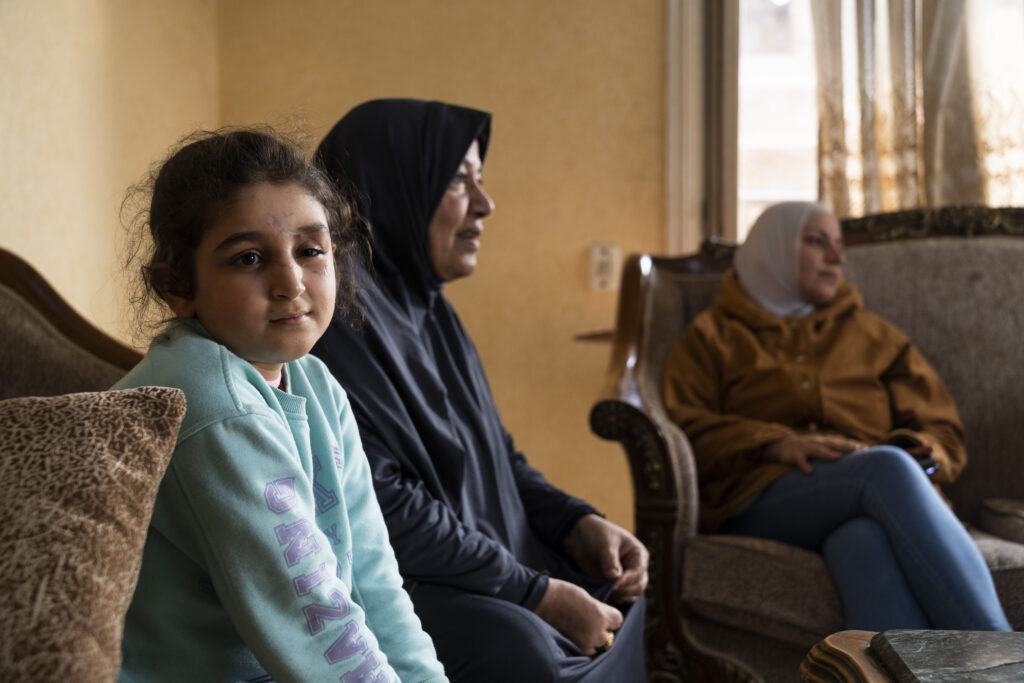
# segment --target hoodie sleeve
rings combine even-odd
[[[712,531],[744,501],[761,490],[763,486],[788,470],[788,466],[764,460],[763,446],[796,432],[783,424],[720,412],[723,401],[721,342],[716,339],[712,325],[699,325],[699,317],[674,344],[667,357],[663,378],[663,389],[666,410],[670,418],[682,428],[691,444],[697,469],[701,507],[701,526],[706,531]]]
[[[429,636],[424,632],[415,612],[409,596],[404,589],[383,516],[375,495],[370,469],[361,444],[358,429],[349,403],[345,401],[340,415],[342,450],[345,455],[345,466],[343,470],[343,489],[351,527],[352,539],[353,592],[358,603],[365,606],[367,623],[402,681],[437,683],[447,681]]]
[[[765,445],[795,433],[793,429],[781,424],[721,413],[722,398],[721,371],[723,360],[720,352],[721,344],[716,342],[714,334],[702,325],[694,324],[675,342],[667,356],[663,379],[664,400],[668,414],[684,430],[693,448],[701,478],[711,480],[737,471],[760,459],[760,451]]]
[[[882,378],[889,394],[892,416],[892,430],[888,436],[890,443],[908,438],[921,444],[933,447],[932,455],[940,465],[932,480],[940,483],[952,483],[962,471],[967,461],[964,431],[955,405],[940,377],[923,356],[908,339],[904,338],[901,349]]]

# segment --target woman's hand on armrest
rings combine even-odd
[[[594,598],[582,588],[572,583],[551,577],[546,593],[534,611],[541,618],[578,646],[586,655],[594,655],[607,641],[609,634],[615,631],[622,625],[623,615],[619,610]]]
[[[822,435],[795,434],[765,445],[764,454],[767,459],[797,467],[806,474],[813,472],[812,459],[835,460],[850,452],[868,447],[865,443],[840,436]]]

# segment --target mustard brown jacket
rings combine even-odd
[[[710,533],[792,466],[765,459],[764,446],[792,434],[815,433],[838,434],[874,445],[905,437],[933,447],[933,456],[941,465],[933,480],[942,484],[953,481],[966,464],[963,429],[955,405],[936,372],[902,332],[882,318],[863,309],[862,296],[845,280],[832,303],[803,318],[782,319],[764,310],[747,296],[733,273],[729,273],[712,307],[698,315],[668,353],[664,377],[665,404],[670,417],[683,428],[692,446],[699,476],[701,531]]]

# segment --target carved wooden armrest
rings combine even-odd
[[[646,499],[657,499],[674,506],[679,492],[671,476],[673,467],[667,439],[659,420],[647,406],[642,403],[616,398],[604,398],[596,403],[591,410],[590,421],[592,431],[602,438],[620,442],[626,452],[630,464],[636,494]]]
[[[680,682],[686,680],[709,681],[723,680],[722,663],[694,647],[687,634],[683,616],[685,610],[680,599],[682,551],[687,538],[695,532],[697,483],[682,476],[682,470],[691,470],[692,461],[682,463],[677,456],[679,444],[672,445],[674,440],[681,439],[688,450],[683,433],[643,402],[639,395],[610,391],[593,406],[590,415],[591,429],[602,438],[620,442],[626,452],[632,475],[635,500],[635,533],[650,551],[649,582],[645,598],[647,611],[644,639],[649,681]]]

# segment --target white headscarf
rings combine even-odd
[[[804,299],[799,290],[799,253],[802,229],[808,220],[817,215],[832,212],[820,202],[793,202],[778,203],[767,208],[758,218],[734,256],[733,266],[743,289],[762,308],[781,318],[791,318],[809,315],[816,307]]]

